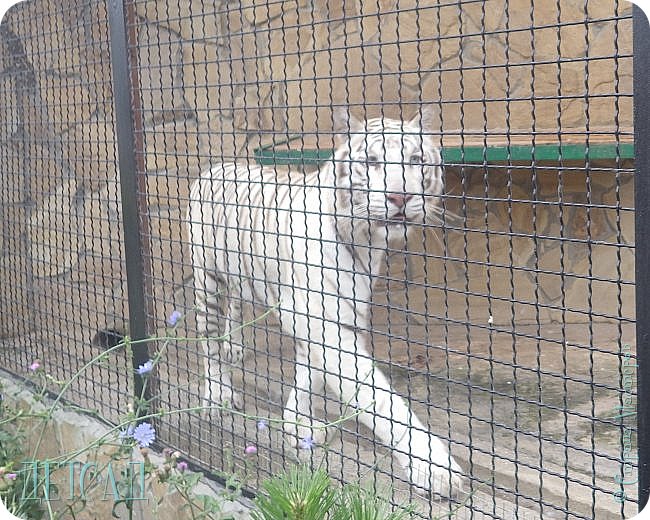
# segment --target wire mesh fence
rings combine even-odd
[[[79,14],[75,5],[37,2],[14,7],[1,24],[2,58],[2,155],[1,237],[2,307],[0,311],[3,367],[22,374],[36,357],[46,362],[54,378],[66,380],[94,356],[91,332],[115,327],[108,323],[119,322],[128,314],[123,295],[126,279],[122,264],[124,235],[119,221],[120,207],[113,125],[110,69],[106,69],[109,42],[104,8],[91,4]],[[124,376],[130,361],[118,355],[110,366],[94,366],[71,387],[71,397],[90,409],[99,408],[108,419],[115,419],[132,394],[130,378]]]
[[[461,518],[618,518],[636,512],[636,417],[629,413],[636,397],[631,3],[621,2],[504,0],[445,2],[422,0],[171,2],[136,0],[124,4],[68,0],[32,2],[12,8],[0,27],[2,67],[0,321],[3,366],[18,374],[37,356],[62,379],[125,335],[162,338],[135,352],[140,362],[164,346],[166,355],[156,374],[157,404],[165,408],[189,408],[226,402],[231,409],[168,415],[157,420],[157,437],[214,475],[237,472],[250,490],[292,461],[322,464],[337,481],[359,480],[387,495],[393,504],[415,501],[422,519],[452,513]],[[114,421],[133,394],[130,357],[118,355],[77,380],[73,398]],[[251,443],[258,448],[254,458],[244,452]],[[228,334],[225,341],[199,339]]]

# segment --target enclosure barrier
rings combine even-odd
[[[161,0],[33,0],[13,7],[0,25],[0,351],[3,367],[20,376],[37,357],[56,379],[65,379],[98,353],[128,337],[143,341],[86,372],[71,388],[70,400],[116,423],[143,386],[134,370],[167,344],[149,389],[160,409],[188,408],[217,403],[217,391],[234,391],[227,403],[242,409],[167,415],[156,420],[157,445],[173,447],[214,479],[235,472],[253,494],[261,480],[296,460],[324,466],[335,481],[359,481],[382,492],[395,505],[411,500],[423,519],[452,513],[458,518],[629,518],[647,501],[650,482],[648,466],[647,331],[647,275],[648,135],[649,30],[643,14],[624,1],[439,0],[259,0],[170,2]],[[431,454],[406,438],[429,439],[431,433],[458,463],[465,487],[451,500],[429,493],[426,482],[403,466],[408,457],[424,469]],[[302,420],[334,423],[322,440],[318,429],[288,436],[281,422],[296,394],[303,395]],[[235,328],[225,347],[215,343],[206,357],[200,338],[215,332],[201,314],[201,302],[221,292],[227,297],[209,309],[221,326]],[[411,219],[409,236],[383,246],[357,240],[364,225],[389,230],[391,218]],[[226,284],[214,293],[196,280],[198,263],[220,262]],[[347,169],[372,173],[334,191],[327,168]],[[410,176],[442,166],[445,192],[436,198],[435,182],[424,176],[416,186]],[[211,168],[213,173],[198,203],[191,184]],[[205,359],[212,359],[212,383],[227,373],[225,386],[205,386]],[[435,202],[432,218],[418,220],[417,201]],[[337,241],[307,224],[336,222]],[[303,190],[320,189],[320,202],[300,207]],[[371,264],[372,294],[365,292],[363,257]],[[242,330],[226,318],[242,306]],[[238,165],[232,176],[219,168],[224,162]],[[257,177],[260,164],[271,169],[264,182]],[[348,196],[360,213],[345,213]],[[254,458],[243,451],[251,444],[258,448]],[[394,120],[378,127],[375,117]]]

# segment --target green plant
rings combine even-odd
[[[336,490],[332,490],[330,478],[322,469],[312,472],[307,467],[296,467],[283,474],[266,480],[262,485],[267,495],[260,494],[255,501],[258,510],[252,513],[252,517],[256,520],[277,520],[281,519],[294,520],[319,520],[324,519],[335,505],[337,498]]]
[[[402,520],[410,518],[413,508],[411,507],[401,507],[393,512],[389,502],[376,494],[357,485],[348,485],[343,488],[339,494],[339,498],[337,506],[331,515],[329,520]]]
[[[0,398],[0,498],[9,512],[21,518],[26,518],[38,520],[44,516],[44,512],[37,501],[24,499],[34,493],[33,483],[21,469],[22,462],[25,458],[25,430],[23,426],[25,420],[34,416],[31,412],[15,408],[6,404],[5,400]],[[4,390],[0,384],[0,391]]]
[[[389,502],[381,498],[377,494],[364,489],[357,485],[351,484],[338,489],[334,487],[326,472],[320,468],[313,473],[307,466],[299,466],[266,481],[261,485],[266,493],[258,496],[255,502],[257,509],[251,513],[254,520],[403,520],[410,517],[413,507],[400,507],[394,512]]]

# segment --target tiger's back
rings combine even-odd
[[[243,292],[243,299],[251,298],[260,304],[273,305],[278,303],[296,305],[309,299],[303,293],[313,286],[334,290],[331,284],[321,280],[329,275],[336,276],[341,268],[353,268],[349,250],[338,248],[334,208],[334,186],[324,183],[322,172],[305,173],[284,171],[269,167],[249,166],[228,163],[216,167],[202,175],[192,186],[188,217],[193,250],[193,266],[224,275],[222,283],[237,284]],[[199,284],[197,290],[206,289]]]

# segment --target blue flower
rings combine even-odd
[[[179,310],[174,310],[169,317],[167,322],[170,326],[174,327],[182,316],[181,312],[177,311]]]
[[[153,362],[152,360],[148,360],[137,368],[136,371],[138,375],[143,375],[152,371],[153,367]]]
[[[155,430],[152,425],[146,422],[143,422],[136,427],[133,431],[132,436],[138,443],[140,447],[148,447],[155,439]]]
[[[310,450],[314,447],[315,443],[312,437],[313,436],[307,436],[307,437],[300,439],[299,444],[300,448],[303,449]]]
[[[260,431],[266,430],[268,427],[268,423],[266,420],[262,419],[260,419],[257,423],[257,429]]]

